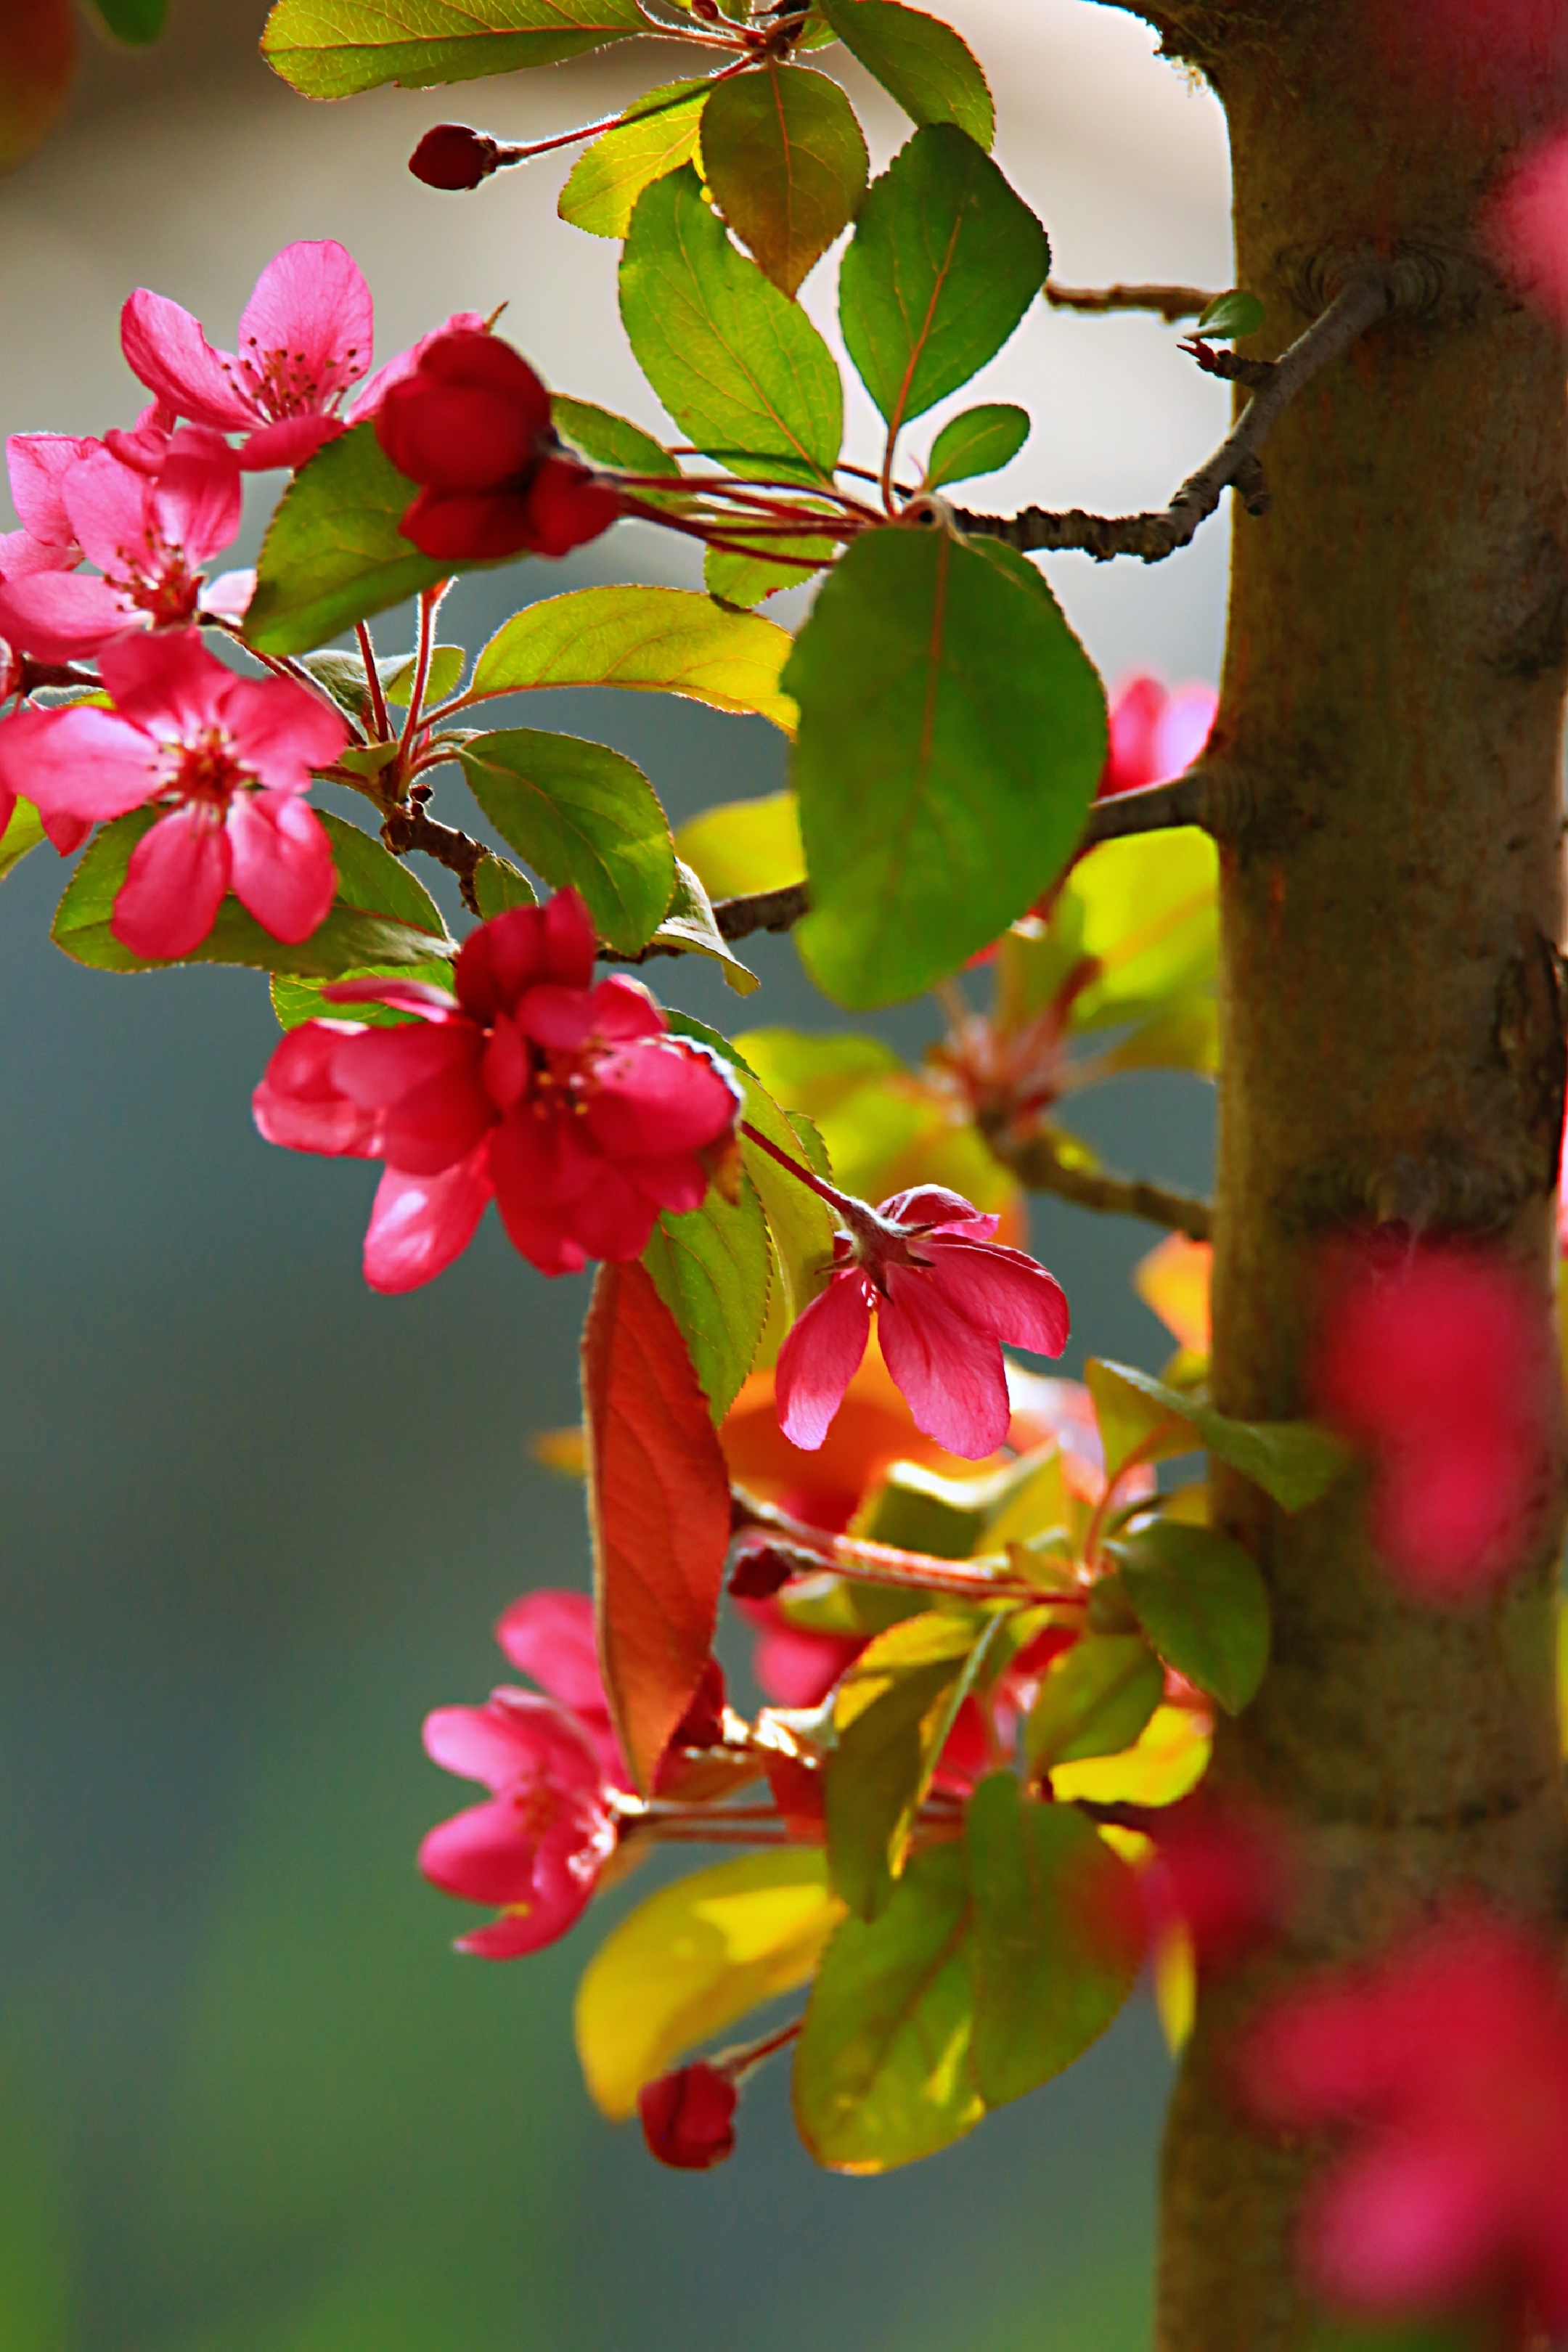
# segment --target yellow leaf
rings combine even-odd
[[[1058,1765],[1050,1773],[1053,1793],[1058,1801],[1158,1806],[1172,1803],[1190,1792],[1201,1779],[1208,1762],[1212,1738],[1201,1718],[1186,1708],[1158,1706],[1136,1743],[1118,1755]]]
[[[1166,2042],[1173,2056],[1180,2053],[1190,2035],[1195,2014],[1196,1981],[1195,1958],[1190,1932],[1178,1921],[1163,1929],[1156,1941],[1152,1957],[1155,2001]]]
[[[1173,1233],[1145,1255],[1134,1268],[1133,1285],[1147,1305],[1160,1317],[1183,1349],[1205,1360],[1210,1350],[1210,1288],[1213,1246]]]
[[[727,803],[704,811],[679,828],[675,836],[677,855],[695,870],[712,899],[784,887],[804,880],[805,873],[795,794],[784,791],[746,801]]]
[[[742,1857],[686,1877],[658,1892],[614,1930],[590,1963],[578,1989],[574,2018],[577,2048],[590,2094],[605,2116],[619,2122],[634,2114],[639,2090],[756,2006],[798,1987],[813,1976],[827,1939],[845,1915],[845,1906],[826,1885],[826,1856],[819,1846],[791,1847]]]

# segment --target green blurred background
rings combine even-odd
[[[416,1727],[430,1704],[480,1696],[502,1670],[489,1625],[530,1584],[585,1580],[580,1496],[530,1459],[530,1431],[573,1419],[582,1284],[541,1280],[488,1229],[456,1270],[409,1299],[375,1299],[357,1274],[373,1171],[268,1150],[250,1129],[247,1097],[277,1034],[258,977],[223,971],[121,980],[79,971],[46,941],[59,869],[39,852],[0,898],[0,1187],[5,1349],[0,1401],[0,2352],[705,2352],[741,2339],[759,2352],[1129,2352],[1146,2334],[1155,2147],[1169,2071],[1146,1999],[1077,2070],[929,2166],[877,2182],[819,2176],[793,2139],[782,2074],[748,2092],[737,2160],[711,2177],[665,2174],[587,2106],[570,2045],[571,1989],[604,1914],[542,1958],[499,1969],[450,1955],[460,1916],[415,1873],[417,1839],[462,1793],[422,1759]],[[458,201],[415,188],[401,163],[422,127],[452,113],[521,136],[589,118],[668,70],[613,61],[517,83],[307,110],[256,62],[250,0],[179,0],[159,52],[91,57],[65,132],[0,191],[0,420],[7,429],[102,430],[138,405],[115,345],[118,303],[139,282],[178,297],[224,341],[258,267],[291,236],[342,236],[376,288],[384,354],[455,307],[511,298],[511,330],[559,384],[658,422],[614,325],[613,255],[552,220],[563,163]],[[1226,279],[1224,143],[1214,108],[1157,65],[1141,28],[1077,0],[988,0],[953,12],[996,70],[1005,160],[1053,228],[1062,276]],[[1041,421],[995,495],[1126,505],[1163,495],[1214,437],[1224,399],[1186,375],[1159,328],[1039,316],[986,377],[984,395],[1025,398]],[[605,695],[536,698],[528,723],[599,733],[643,762],[675,815],[783,781],[778,738],[690,705]],[[1106,670],[1213,676],[1224,591],[1217,537],[1156,575],[1053,564],[1051,575]],[[1158,1363],[1164,1343],[1125,1281],[1152,1233],[1042,1203],[1035,1244],[1067,1283],[1081,1346]],[[1115,1161],[1191,1184],[1206,1181],[1211,1100],[1174,1078],[1088,1098],[1079,1123]],[[481,635],[520,600],[602,577],[689,577],[658,542],[625,534],[565,565],[465,584],[448,616]],[[706,971],[659,970],[668,1000],[726,1024],[840,1022],[806,989],[786,940],[752,957],[766,986],[742,1008]],[[914,1007],[879,1025],[911,1049],[931,1027]],[[868,101],[872,142],[888,152],[898,124]]]

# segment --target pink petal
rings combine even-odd
[[[255,403],[238,389],[229,374],[234,365],[211,347],[198,321],[175,301],[140,289],[130,296],[121,311],[121,342],[125,358],[133,373],[174,413],[224,431],[250,426],[258,421]]]
[[[139,957],[169,959],[182,957],[208,936],[229,882],[230,840],[222,821],[210,807],[188,803],[160,818],[136,845],[111,912],[110,928],[114,937]]]
[[[396,1294],[416,1287],[444,1272],[471,1241],[491,1193],[487,1146],[482,1145],[469,1158],[433,1177],[412,1176],[388,1167],[376,1193],[364,1246],[363,1265],[367,1284],[381,1293]]]
[[[445,1769],[498,1791],[539,1780],[565,1790],[592,1790],[599,1786],[597,1761],[590,1740],[571,1714],[553,1698],[513,1689],[501,1689],[481,1707],[454,1706],[435,1710],[426,1719],[422,1736],[427,1755]]]
[[[865,1352],[870,1333],[872,1291],[865,1276],[854,1267],[835,1275],[793,1325],[780,1350],[775,1374],[775,1392],[780,1427],[791,1443],[807,1452],[819,1449]]]
[[[0,582],[25,578],[41,572],[70,572],[82,561],[80,551],[72,543],[57,543],[36,539],[25,530],[0,534]]]
[[[339,1052],[334,1067],[335,1082],[350,1098],[378,1110],[394,1107],[426,1085],[453,1073],[476,1070],[483,1052],[483,1034],[471,1023],[458,1019],[448,1022],[418,1022],[386,1027],[359,1029]]]
[[[35,802],[47,820],[60,816],[102,821],[121,814],[144,803],[160,785],[154,748],[144,735],[115,714],[95,708],[77,708],[49,711],[26,708],[0,723],[0,785]]]
[[[224,698],[236,684],[235,675],[205,650],[195,628],[129,636],[105,649],[100,663],[100,674],[121,717],[160,742],[193,740],[224,719]]]
[[[927,1184],[901,1192],[879,1204],[879,1214],[895,1223],[942,1230],[955,1229],[967,1238],[987,1240],[994,1232],[1000,1220],[994,1215],[983,1215],[969,1200],[944,1186]]]
[[[1070,1318],[1065,1295],[1052,1275],[1023,1253],[982,1242],[975,1243],[932,1234],[918,1246],[931,1258],[926,1280],[940,1291],[946,1304],[975,1327],[1003,1341],[1051,1356],[1060,1354],[1069,1337]],[[923,1276],[911,1273],[905,1280],[919,1283]]]
[[[155,519],[161,537],[167,546],[183,551],[188,569],[195,571],[237,537],[243,517],[243,495],[238,468],[226,444],[220,456],[182,445],[195,441],[195,435],[179,434],[156,478],[153,499]]]
[[[534,1891],[535,1840],[527,1833],[524,1816],[513,1798],[502,1795],[443,1822],[426,1834],[419,1848],[418,1864],[425,1876],[444,1892],[480,1904],[494,1905],[525,1901]]]
[[[528,1036],[547,1048],[570,1051],[579,1049],[593,1037],[607,1043],[625,1043],[665,1034],[668,1024],[662,1013],[640,984],[613,974],[591,989],[561,986],[551,982],[529,990],[517,1006],[516,1020]]]
[[[10,436],[6,444],[7,468],[13,502],[23,528],[36,541],[68,543],[73,535],[61,495],[61,486],[79,462],[102,446],[91,438],[53,434],[26,434]]]
[[[1189,684],[1171,692],[1153,729],[1151,749],[1152,782],[1161,782],[1183,774],[1202,754],[1211,734],[1218,705],[1217,691],[1206,684]]]
[[[1000,1344],[950,1307],[929,1279],[898,1267],[889,1270],[888,1296],[878,1306],[879,1336],[887,1369],[910,1406],[916,1426],[964,1459],[982,1459],[1005,1443],[1011,1413]]]
[[[238,323],[238,355],[242,366],[267,368],[276,359],[278,384],[286,391],[285,414],[318,413],[368,372],[374,352],[374,306],[369,288],[348,251],[335,240],[301,240],[283,248],[263,269]]]
[[[301,467],[324,443],[341,436],[345,428],[338,418],[319,414],[284,418],[250,435],[237,453],[238,467],[247,473]]]
[[[542,911],[543,916],[545,979],[568,987],[586,987],[591,980],[596,943],[595,929],[584,899],[571,887],[556,891]]]
[[[151,559],[152,485],[149,478],[101,447],[80,459],[62,479],[59,496],[74,537],[89,561],[121,579],[144,573]]]
[[[556,1940],[573,1926],[589,1898],[585,1893],[567,1916],[539,1904],[509,1909],[494,1923],[455,1940],[454,1949],[464,1955],[500,1961],[527,1956]]]
[[[587,1595],[569,1591],[543,1590],[529,1593],[511,1605],[496,1623],[496,1639],[510,1663],[531,1676],[552,1696],[578,1714],[598,1718],[608,1713],[597,1657],[593,1603]]]
[[[443,1021],[457,1014],[457,1001],[449,992],[428,983],[367,979],[331,983],[321,991],[325,1001],[343,1004],[374,1002],[429,1021]]]
[[[421,1085],[400,1097],[385,1114],[384,1150],[390,1165],[409,1175],[432,1175],[469,1156],[487,1138],[497,1120],[497,1111],[470,1053],[453,1055],[447,1066]],[[455,1024],[428,1033],[443,1038],[462,1035]]]
[[[255,593],[257,574],[253,567],[229,571],[216,576],[203,589],[199,609],[201,613],[237,622],[242,621]]]
[[[1341,2163],[1307,2210],[1303,2236],[1307,2264],[1321,2290],[1340,2305],[1403,2317],[1413,2310],[1446,2308],[1470,2297],[1509,2250],[1510,2216],[1505,2193],[1488,2158],[1489,2152],[1446,2135],[1425,2143],[1411,2137],[1386,2137]]]
[[[595,1082],[584,1121],[595,1143],[611,1157],[678,1154],[710,1146],[732,1129],[741,1103],[740,1088],[710,1055],[678,1044],[647,1041],[607,1054],[595,1065]]]
[[[295,792],[305,789],[314,771],[331,766],[348,743],[350,731],[344,717],[309,689],[288,679],[239,679],[225,669],[221,692],[221,719],[231,734],[237,754],[265,784]]]
[[[115,638],[142,628],[142,617],[127,598],[105,580],[68,571],[38,568],[31,576],[12,577],[0,585],[0,636],[42,660],[62,662],[88,658],[107,648]]]
[[[242,791],[231,800],[226,821],[232,857],[233,887],[239,900],[273,937],[289,943],[302,941],[319,929],[331,908],[338,880],[329,841],[314,810],[292,793],[272,791]]]
[[[563,1219],[564,1228],[588,1258],[620,1264],[639,1255],[647,1245],[658,1207],[634,1181],[630,1171],[601,1159],[595,1162],[591,1179],[573,1199]]]
[[[439,327],[426,333],[414,346],[391,360],[362,386],[347,411],[347,421],[351,425],[374,415],[385,393],[395,383],[403,381],[416,371],[427,348],[455,331],[482,332],[487,325],[483,314],[466,310],[452,315]]]
[[[1143,787],[1154,781],[1153,735],[1167,698],[1167,690],[1156,677],[1139,674],[1121,683],[1111,698],[1107,763],[1098,789],[1100,798]]]
[[[336,1155],[380,1157],[380,1115],[344,1096],[332,1076],[333,1054],[351,1030],[351,1024],[310,1020],[289,1033],[274,1050],[264,1078],[254,1091],[252,1104],[256,1126],[265,1139],[288,1148]]]
[[[709,1189],[709,1174],[700,1159],[694,1153],[644,1155],[629,1158],[620,1163],[623,1173],[656,1207],[681,1213],[700,1207]]]

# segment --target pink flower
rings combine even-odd
[[[489,1788],[491,1799],[436,1826],[421,1843],[418,1865],[433,1885],[464,1900],[504,1908],[501,1918],[459,1941],[458,1949],[492,1958],[509,1958],[543,1947],[567,1931],[585,1906],[616,1842],[616,1823],[593,1744],[570,1713],[549,1697],[500,1687],[482,1707],[450,1706],[433,1711],[423,1727],[426,1750],[442,1768]]]
[[[72,568],[81,558],[60,494],[64,476],[81,459],[101,446],[92,438],[48,434],[11,435],[6,443],[7,473],[13,501],[22,526],[18,530],[0,535],[0,581],[9,581],[41,572]]]
[[[290,244],[265,267],[240,319],[237,353],[214,350],[196,318],[169,299],[140,289],[128,299],[121,315],[121,348],[133,373],[174,414],[225,434],[237,431],[247,435],[238,463],[249,470],[298,466],[345,427],[338,411],[346,392],[364,376],[371,363],[374,335],[373,298],[355,263],[341,243],[328,240]]]
[[[1377,1968],[1294,1992],[1265,2014],[1243,2047],[1243,2077],[1253,2105],[1265,2120],[1292,2130],[1339,2123],[1356,2127],[1357,2143],[1321,2181],[1303,2213],[1302,2260],[1315,2289],[1338,2306],[1380,2318],[1449,2312],[1485,2297],[1529,2306],[1555,2339],[1568,2327],[1568,2012],[1554,1963],[1522,1928],[1476,1914],[1459,1914],[1422,1934]]]
[[[991,1242],[999,1221],[944,1187],[926,1186],[895,1195],[876,1209],[833,1195],[850,1229],[835,1238],[835,1268],[826,1288],[795,1321],[780,1352],[775,1378],[782,1429],[793,1444],[807,1451],[820,1446],[865,1351],[875,1310],[883,1358],[919,1428],[959,1456],[980,1460],[1006,1440],[1010,1411],[1002,1341],[1055,1356],[1065,1347],[1070,1327],[1066,1298],[1053,1276],[1026,1254]]]
[[[548,1589],[532,1591],[513,1603],[496,1623],[496,1639],[510,1661],[570,1712],[595,1750],[604,1782],[632,1794],[634,1786],[616,1739],[598,1663],[592,1601],[586,1595],[569,1591]]]
[[[1515,1270],[1471,1253],[1426,1245],[1386,1263],[1368,1252],[1355,1257],[1330,1307],[1317,1370],[1320,1410],[1329,1423],[1371,1454],[1374,1475],[1372,1505],[1373,1533],[1392,1577],[1410,1596],[1432,1604],[1458,1604],[1496,1588],[1527,1559],[1556,1486],[1561,1403],[1548,1315]]]
[[[333,1002],[380,1001],[417,1017],[392,1029],[331,1021],[305,1023],[282,1041],[253,1100],[258,1126],[266,1139],[295,1149],[379,1158],[386,1162],[365,1243],[364,1273],[373,1288],[395,1293],[431,1280],[467,1247],[492,1195],[512,1244],[543,1273],[579,1271],[591,1257],[622,1262],[641,1254],[659,1212],[700,1207],[709,1182],[708,1156],[732,1135],[739,1090],[710,1055],[668,1036],[666,1017],[640,985],[617,974],[592,986],[595,936],[581,898],[567,889],[544,907],[509,910],[470,934],[456,961],[456,994],[406,984],[342,983],[326,992]]]
[[[1140,673],[1124,681],[1113,699],[1110,718],[1110,750],[1096,797],[1102,798],[1166,781],[1183,773],[1201,754],[1208,740],[1219,699],[1212,687],[1194,683],[1169,690],[1154,677]]]
[[[220,435],[204,426],[177,432],[115,436],[135,454],[134,463],[100,443],[75,444],[68,461],[53,460],[46,520],[67,533],[65,541],[46,551],[56,560],[15,565],[7,573],[0,553],[0,631],[13,645],[47,661],[67,661],[89,656],[132,629],[185,626],[199,616],[204,585],[201,566],[237,534],[243,499],[236,457]],[[81,574],[74,568],[85,559],[98,565],[102,578]]]
[[[1560,326],[1568,323],[1568,138],[1558,137],[1528,156],[1510,172],[1484,215],[1483,231],[1495,260],[1516,291]]]
[[[276,939],[299,941],[318,929],[331,905],[336,877],[326,834],[303,799],[313,770],[330,765],[347,742],[348,728],[340,715],[289,680],[240,678],[205,652],[195,631],[125,637],[103,648],[99,670],[115,708],[26,709],[0,725],[0,788],[34,800],[58,846],[62,826],[74,843],[92,823],[151,803],[163,812],[134,848],[110,918],[113,935],[140,957],[179,958],[206,938],[228,888]]]

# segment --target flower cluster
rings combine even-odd
[[[439,1275],[468,1244],[492,1196],[513,1245],[543,1273],[578,1271],[592,1258],[621,1262],[641,1254],[660,1210],[688,1211],[701,1205],[716,1154],[732,1137],[740,1090],[706,1049],[668,1036],[667,1018],[642,986],[617,974],[592,985],[595,935],[581,898],[567,889],[542,908],[511,909],[471,932],[455,961],[456,996],[423,984],[374,981],[338,984],[323,992],[333,1003],[378,1003],[414,1017],[390,1028],[331,1019],[306,1022],[281,1042],[253,1099],[258,1128],[268,1139],[298,1150],[382,1159],[385,1164],[365,1242],[365,1278],[381,1291],[405,1291]]]

